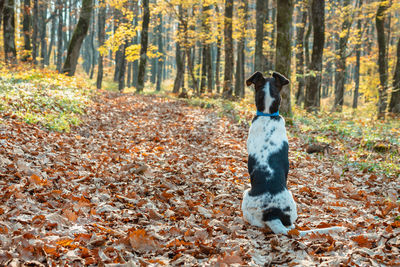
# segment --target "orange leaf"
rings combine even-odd
[[[300,234],[300,232],[296,229],[293,229],[289,230],[287,234],[293,236],[299,236]]]
[[[140,230],[135,230],[130,232],[128,235],[128,239],[130,244],[133,249],[138,251],[140,252],[144,252],[156,250],[159,248],[159,245],[154,238],[154,237],[148,235],[144,229],[138,229]]]
[[[353,237],[352,240],[356,242],[359,246],[363,247],[370,248],[372,247],[372,243],[369,239],[362,235],[358,235],[360,236]]]
[[[56,240],[56,244],[60,245],[64,247],[70,246],[72,244],[73,240],[69,238],[64,238],[66,239],[61,239],[57,241]]]
[[[64,210],[64,213],[63,211],[64,216],[68,218],[70,221],[75,222],[76,222],[76,221],[78,217],[78,216],[74,211],[70,210]]]

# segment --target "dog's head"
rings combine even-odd
[[[262,73],[257,71],[248,79],[246,81],[247,87],[254,83],[255,89],[255,100],[256,106],[258,111],[266,113],[274,113],[278,111],[281,100],[280,92],[283,86],[289,84],[289,80],[280,73],[274,72],[271,77],[265,78]]]

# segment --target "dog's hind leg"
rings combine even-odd
[[[288,228],[283,225],[280,219],[272,219],[274,220],[266,221],[265,220],[266,225],[276,234],[284,234],[286,235],[289,230]]]

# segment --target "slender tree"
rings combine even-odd
[[[232,95],[232,78],[234,64],[233,59],[233,47],[232,28],[233,6],[233,0],[225,0],[225,10],[224,27],[225,45],[224,43],[225,49],[225,58],[224,81],[224,88],[223,93],[225,98],[226,98]]]
[[[400,37],[399,37],[397,45],[397,61],[393,78],[393,85],[390,102],[389,105],[389,111],[393,113],[400,114]]]
[[[3,12],[3,22],[4,20],[3,33],[4,45],[5,59],[6,63],[16,63],[17,55],[16,55],[15,32],[15,18],[14,7],[15,5],[14,0],[5,0]]]
[[[296,96],[296,104],[300,106],[304,101],[304,96],[305,76],[304,78],[305,72],[305,58],[304,52],[305,54],[304,43],[304,37],[305,29],[307,21],[307,5],[305,0],[300,1],[300,6],[299,11],[301,19],[299,24],[297,25],[296,30],[296,78],[298,86]]]
[[[245,32],[248,16],[248,1],[242,0],[239,7],[239,14],[241,26],[240,31],[240,36],[238,41],[237,52],[237,57],[235,87],[235,96],[243,99],[245,92],[244,88],[245,76],[245,70],[244,72],[245,64],[245,36],[246,30]]]
[[[313,42],[312,55],[310,64],[309,68],[310,72],[309,76],[307,80],[307,85],[305,95],[305,103],[304,107],[309,111],[317,110],[320,106],[320,94],[322,71],[322,67],[323,51],[325,39],[325,25],[324,27],[325,19],[324,20],[325,0],[313,0],[312,5],[312,16],[313,38]]]
[[[351,9],[350,0],[343,0],[343,10],[342,14],[343,20],[341,28],[341,32],[339,35],[339,45],[337,53],[336,67],[335,80],[335,96],[333,109],[338,112],[342,111],[344,101],[345,81],[346,68],[347,50],[347,45],[349,37],[352,20],[350,7]]]
[[[24,0],[23,7],[23,26],[24,46],[24,53],[22,57],[22,61],[26,61],[32,56],[30,55],[32,48],[31,49],[30,35],[31,22],[30,7],[30,0]]]
[[[386,11],[388,8],[389,1],[381,0],[375,18],[377,34],[377,39],[379,52],[378,57],[378,64],[380,80],[380,86],[378,90],[379,95],[378,106],[378,119],[385,119],[385,114],[387,106],[388,69],[388,64],[386,54],[386,48],[385,23]]]
[[[76,66],[78,61],[80,50],[83,40],[87,33],[89,26],[92,11],[93,7],[93,0],[82,0],[82,5],[79,20],[77,24],[75,29],[68,47],[67,56],[63,68],[62,72],[67,74],[68,76],[72,76],[75,74]]]
[[[291,30],[292,24],[293,9],[294,7],[293,0],[280,0],[277,6],[277,18],[276,22],[277,26],[276,51],[275,62],[275,70],[290,79],[291,69],[291,44],[292,34]],[[290,85],[287,85],[282,88],[281,93],[282,98],[280,110],[283,114],[290,115],[292,114],[290,96],[291,94]]]
[[[146,64],[147,56],[146,56],[148,44],[148,32],[150,17],[149,0],[143,0],[142,6],[143,10],[143,20],[142,24],[141,41],[140,56],[140,60],[138,74],[138,81],[137,92],[140,92],[144,90],[145,74]]]
[[[103,46],[105,39],[105,31],[106,11],[105,0],[99,0],[98,24],[98,40],[99,46]],[[97,88],[100,89],[102,88],[103,72],[103,56],[100,52],[99,54],[98,65],[98,70],[96,84]]]
[[[158,73],[157,71],[156,87],[156,91],[160,91],[161,89],[162,76],[162,72],[164,61],[164,54],[162,33],[163,31],[163,26],[162,28],[163,22],[162,16],[161,12],[158,16],[159,20],[159,23],[157,27],[157,38],[158,52],[162,55],[158,58],[157,62],[158,66],[157,67]]]
[[[58,19],[57,38],[57,55],[56,68],[60,73],[61,71],[62,62],[63,44],[63,1],[61,0],[57,0],[56,4],[58,15]]]
[[[256,0],[256,36],[255,45],[254,66],[254,71],[263,71],[265,68],[264,63],[265,65],[263,52],[264,34],[264,25],[266,17],[266,15],[268,11],[266,8],[266,1],[268,5],[268,0]]]
[[[361,17],[359,14],[359,18],[357,20],[357,39],[355,47],[356,58],[356,62],[354,72],[355,87],[354,88],[353,101],[352,108],[355,109],[358,107],[359,88],[360,82],[360,69],[361,49],[361,37],[362,31],[361,33],[362,25],[361,26],[362,21]],[[359,0],[358,10],[361,14],[361,8],[363,4],[363,0]]]

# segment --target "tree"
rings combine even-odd
[[[344,0],[343,5],[342,15],[343,19],[341,31],[339,35],[339,45],[337,53],[336,67],[335,80],[335,97],[333,109],[336,111],[341,112],[343,107],[345,86],[346,61],[347,58],[346,51],[351,26],[352,22],[350,10],[351,6],[350,4],[350,0]]]
[[[305,95],[305,100],[304,107],[309,111],[313,111],[319,109],[320,103],[320,94],[322,71],[322,67],[323,51],[325,39],[325,22],[324,18],[325,0],[313,0],[311,9],[312,13],[313,41],[312,55],[309,69],[310,73],[307,81],[307,85]]]
[[[357,24],[357,42],[355,46],[356,59],[356,63],[354,73],[355,86],[354,89],[353,100],[352,109],[356,109],[358,105],[359,90],[360,82],[360,69],[361,49],[361,33],[362,35],[361,28],[362,24],[361,26],[362,19],[358,17]],[[359,11],[361,14],[361,9],[363,2],[363,0],[359,0],[359,4],[358,9],[359,7]]]
[[[299,12],[300,14],[301,20],[296,29],[296,47],[295,45],[296,53],[296,78],[298,86],[296,97],[296,105],[300,105],[304,100],[304,90],[305,80],[304,76],[305,72],[304,52],[305,54],[304,43],[304,38],[305,28],[307,20],[307,6],[304,0],[300,2],[300,8]]]
[[[140,92],[144,90],[145,73],[147,56],[146,56],[148,44],[148,32],[150,17],[149,0],[143,0],[142,6],[143,10],[143,19],[142,26],[141,39],[140,58],[138,74],[138,81],[137,92]]]
[[[245,90],[244,86],[245,80],[245,38],[248,15],[248,2],[243,0],[242,0],[240,4],[239,10],[240,26],[240,36],[238,41],[237,50],[237,57],[235,87],[235,96],[240,98],[244,98]]]
[[[24,46],[24,53],[22,59],[22,61],[27,61],[30,57],[31,50],[30,33],[30,29],[31,25],[30,20],[31,22],[30,9],[30,0],[24,0],[23,13],[23,26]]]
[[[103,46],[105,39],[105,31],[106,11],[105,0],[100,0],[99,3],[98,24],[98,40],[99,46]],[[98,70],[96,83],[96,87],[99,89],[103,88],[102,87],[103,73],[103,57],[102,53],[99,53],[98,66]]]
[[[277,18],[276,22],[277,26],[276,51],[275,62],[275,67],[276,71],[282,74],[290,79],[291,69],[291,42],[292,36],[291,31],[293,11],[293,0],[279,0],[277,6]],[[280,109],[283,113],[287,115],[291,115],[290,87],[291,86],[287,85],[282,88],[281,92],[282,100]]]
[[[399,37],[397,45],[397,61],[393,78],[393,86],[391,95],[391,99],[389,105],[389,111],[393,113],[400,114],[400,37]]]
[[[262,71],[267,67],[263,66],[265,65],[263,52],[264,34],[264,25],[268,10],[267,9],[268,1],[270,0],[256,0],[256,35],[255,46],[254,67],[254,71]]]
[[[15,39],[15,29],[14,0],[5,0],[4,4],[3,15],[3,19],[4,23],[3,30],[4,45],[5,59],[6,63],[15,63],[17,59]]]
[[[225,47],[225,58],[224,81],[223,95],[226,98],[232,95],[232,77],[234,64],[233,59],[233,47],[232,28],[233,6],[233,0],[225,0],[225,12],[224,25]]]
[[[385,27],[385,19],[386,15],[385,13],[388,7],[389,1],[381,0],[375,18],[377,34],[377,39],[379,52],[378,57],[378,65],[380,81],[380,86],[378,90],[379,97],[378,102],[378,119],[385,119],[385,114],[387,106],[387,98],[388,76],[388,64],[386,56],[386,48],[387,42],[386,44]]]
[[[79,20],[76,26],[69,44],[67,53],[67,57],[64,64],[62,72],[67,74],[69,76],[73,76],[75,73],[77,63],[79,58],[80,50],[83,40],[86,35],[88,30],[92,12],[93,6],[93,0],[82,0],[82,5]]]

